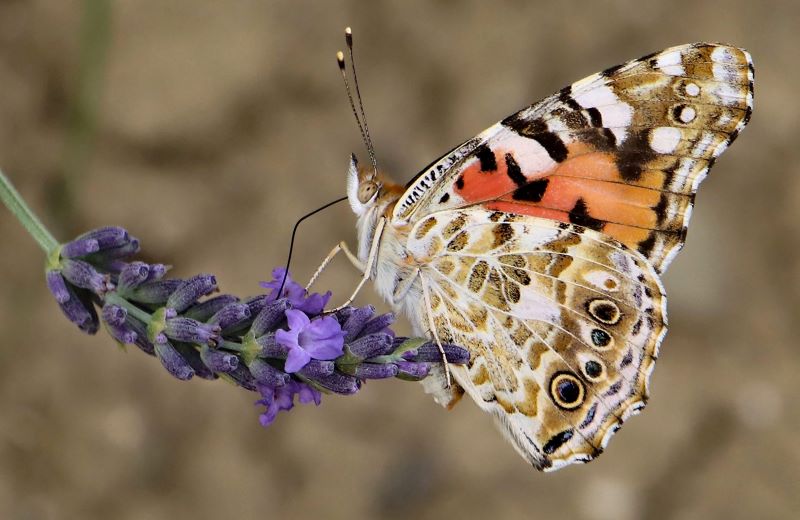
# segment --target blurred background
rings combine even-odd
[[[380,164],[401,182],[456,144],[516,110],[588,74],[671,45],[695,41],[723,41],[749,48],[756,63],[756,110],[749,128],[719,161],[699,194],[686,247],[666,276],[671,324],[652,383],[652,399],[644,414],[626,424],[599,460],[545,476],[529,468],[495,430],[491,420],[465,399],[452,413],[439,408],[415,383],[373,382],[353,398],[327,397],[321,407],[303,406],[281,416],[268,430],[259,427],[253,395],[221,382],[173,380],[156,361],[134,348],[123,354],[105,334],[87,338],[66,321],[45,288],[40,250],[5,209],[0,210],[0,518],[337,518],[574,518],[590,520],[652,518],[797,518],[800,511],[800,409],[796,403],[800,365],[797,329],[800,298],[800,166],[797,53],[800,6],[796,1],[703,3],[691,1],[505,2],[293,2],[186,0],[3,0],[0,4],[0,165],[60,240],[101,225],[122,225],[142,240],[145,260],[174,264],[176,276],[215,272],[223,291],[252,296],[273,268],[284,263],[291,227],[298,216],[343,194],[349,152],[365,157],[333,57],[343,45],[343,27],[353,26],[363,96]],[[354,219],[344,204],[302,225],[293,272],[304,281],[335,242],[354,239]],[[357,272],[342,258],[326,272],[317,287],[344,299],[357,281]],[[357,303],[380,303],[372,290],[365,290]]]

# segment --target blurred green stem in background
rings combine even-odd
[[[65,225],[72,209],[75,193],[79,186],[90,159],[96,131],[98,105],[103,88],[106,57],[111,31],[111,0],[84,0],[80,34],[80,44],[78,70],[75,84],[70,86],[72,95],[68,108],[65,137],[64,153],[60,175],[52,195],[52,203],[55,221]]]
[[[25,202],[2,171],[0,171],[0,199],[33,237],[48,256],[60,245]]]

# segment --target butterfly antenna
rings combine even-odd
[[[312,211],[298,219],[295,224],[291,235],[289,251],[283,278],[280,287],[276,294],[276,300],[280,298],[286,282],[292,257],[296,233],[299,226],[303,221],[317,213],[318,213],[331,206],[349,199],[345,196],[328,203]]]
[[[377,163],[373,144],[372,143],[359,86],[354,58],[352,29],[348,26],[345,31],[346,42],[348,49],[351,66],[358,104],[366,138],[365,142],[371,161],[375,175],[377,175]]]

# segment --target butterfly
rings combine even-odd
[[[667,325],[665,292],[660,277],[684,243],[696,192],[717,157],[736,139],[752,114],[754,71],[750,55],[744,50],[720,44],[696,43],[667,49],[594,74],[500,121],[430,164],[405,186],[397,185],[376,168],[360,168],[352,155],[348,175],[347,198],[357,218],[358,251],[349,255],[367,278],[396,312],[407,315],[416,334],[465,347],[472,354],[469,364],[437,370],[422,383],[440,404],[452,408],[465,392],[491,416],[520,455],[537,469],[547,471],[596,458],[628,417],[641,411],[648,399],[648,384]]]

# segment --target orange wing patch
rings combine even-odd
[[[568,145],[568,158],[548,171],[531,174],[520,170],[512,151],[500,149],[482,151],[480,159],[464,170],[455,183],[455,191],[467,204],[484,203],[488,209],[553,219],[602,231],[634,249],[649,237],[651,230],[679,233],[679,229],[660,229],[663,219],[658,212],[663,197],[664,171],[645,171],[636,184],[628,183],[619,171],[614,154],[592,149],[582,142]],[[668,193],[667,197],[686,197],[678,194]]]

